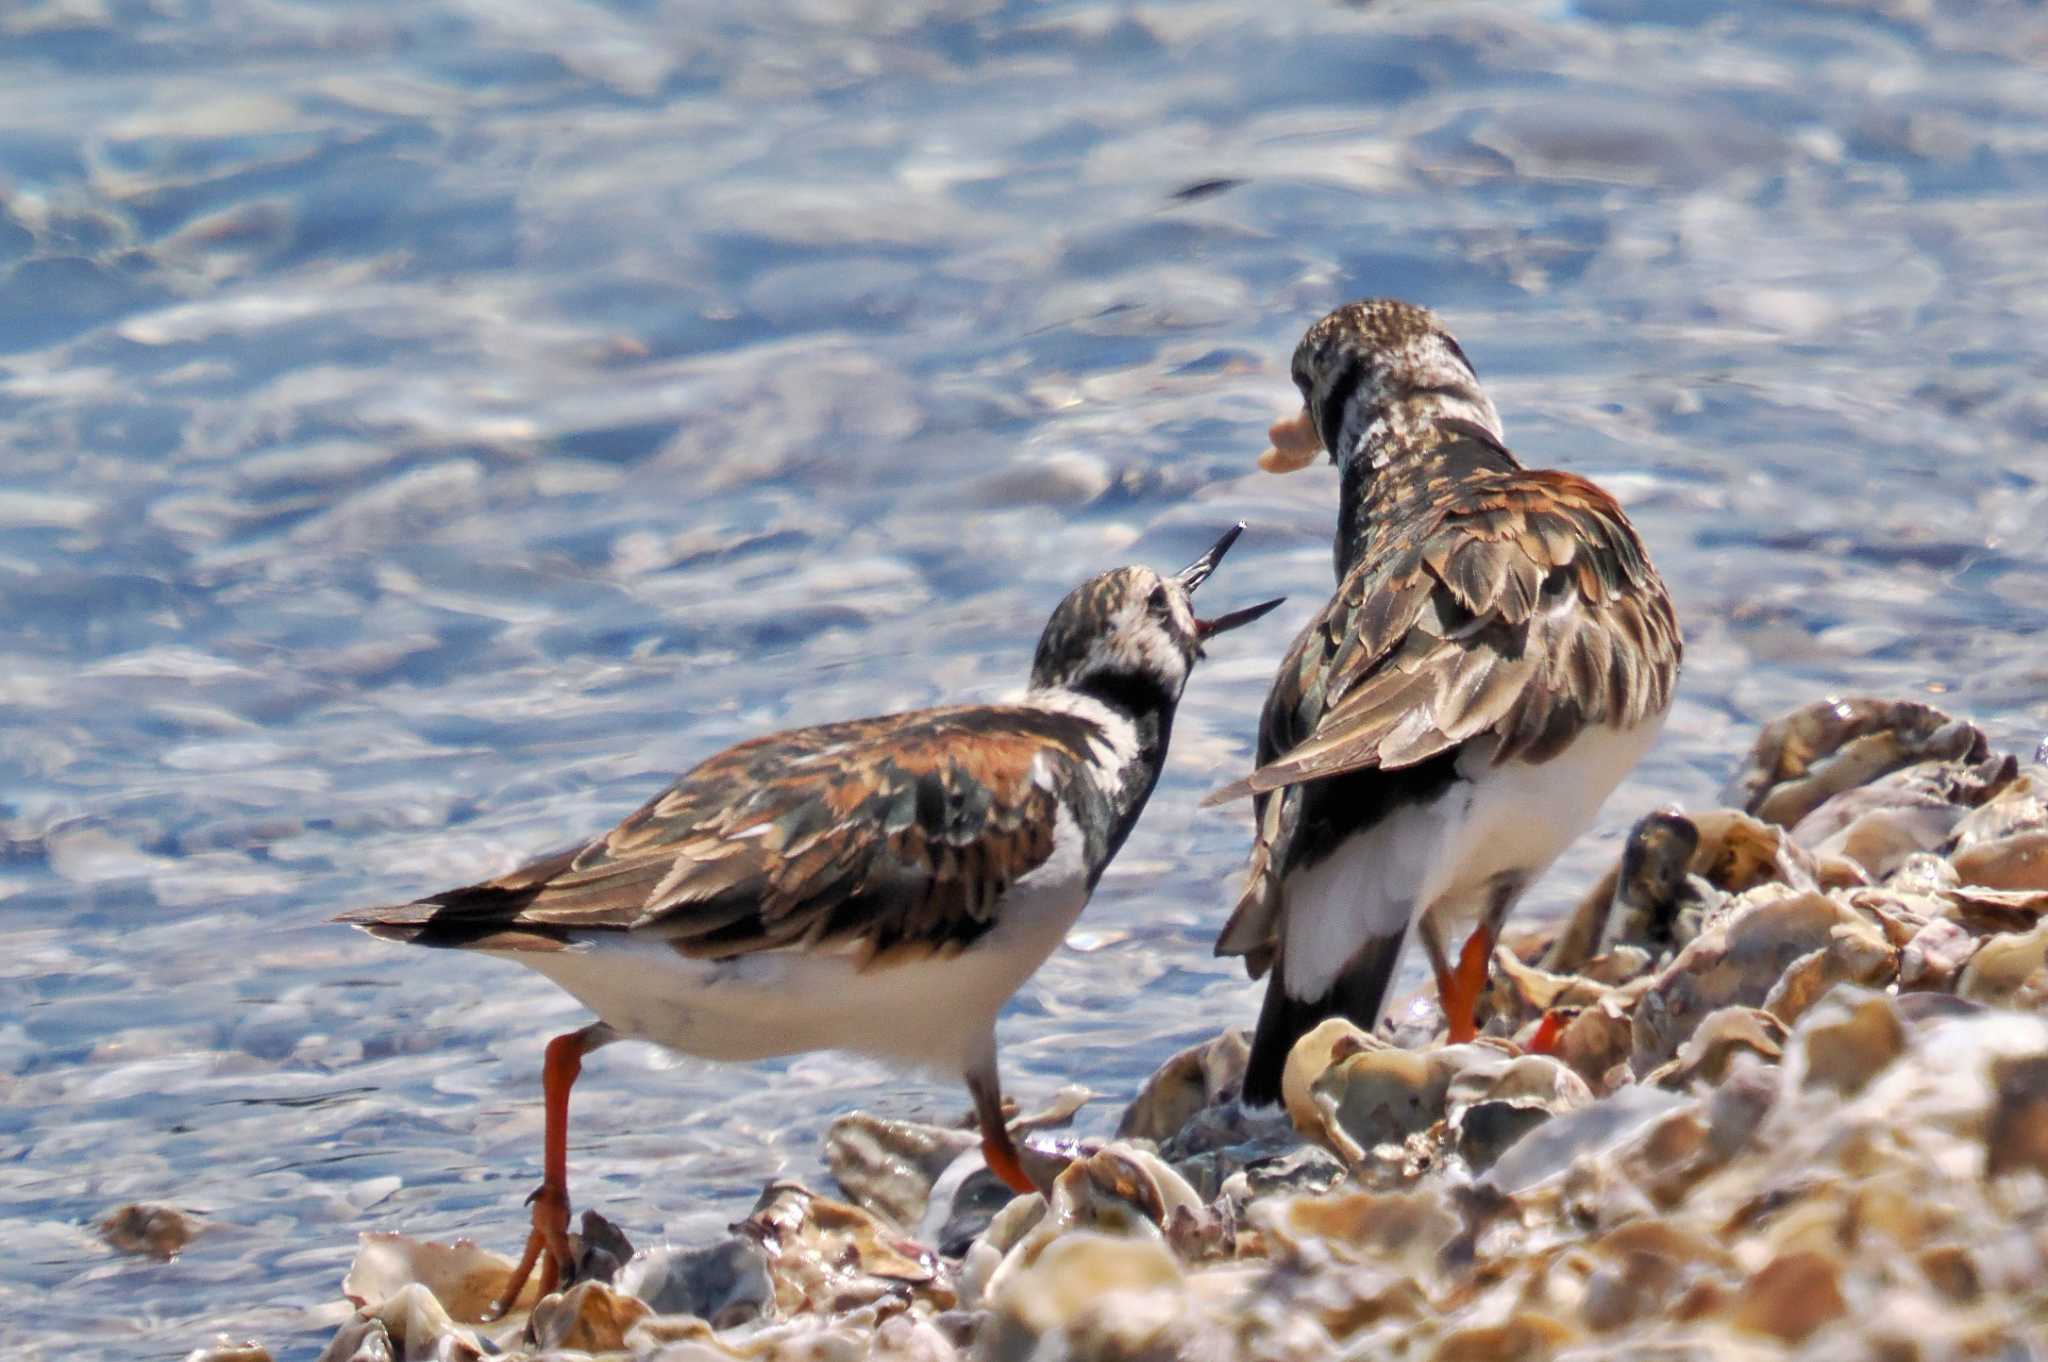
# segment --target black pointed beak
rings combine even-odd
[[[1209,620],[1196,619],[1195,625],[1198,641],[1205,641],[1216,635],[1248,624],[1264,616],[1283,603],[1286,598],[1275,598],[1252,606],[1233,611]]]
[[[1244,522],[1239,522],[1226,531],[1209,549],[1176,575],[1176,579],[1191,594],[1211,575],[1221,560],[1245,529]],[[1208,620],[1197,619],[1194,624],[1198,643],[1219,634],[1252,622],[1282,604],[1285,598],[1277,598]]]
[[[1176,575],[1176,579],[1191,594],[1210,576],[1230,548],[1245,530],[1245,524],[1239,521],[1229,529],[1206,551]]]

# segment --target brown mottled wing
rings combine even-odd
[[[1620,507],[1596,485],[1569,473],[1515,469],[1464,481],[1402,537],[1386,540],[1354,566],[1325,610],[1300,636],[1281,665],[1261,716],[1259,765],[1249,776],[1209,795],[1206,804],[1257,795],[1257,827],[1246,893],[1218,941],[1218,954],[1244,954],[1256,976],[1271,956],[1284,854],[1297,801],[1275,794],[1302,783],[1364,769],[1401,770],[1485,737],[1493,743],[1492,761],[1547,760],[1589,725],[1631,726],[1668,708],[1681,654],[1679,631],[1665,589]]]
[[[1591,724],[1629,727],[1667,708],[1682,651],[1676,621],[1661,581],[1618,505],[1594,484],[1566,472],[1516,470],[1473,479],[1409,535],[1357,564],[1325,611],[1295,643],[1269,694],[1261,729],[1276,754],[1246,778],[1210,796],[1214,803],[1358,769],[1408,767],[1485,735],[1498,739],[1492,761],[1547,760]]]
[[[686,954],[720,958],[791,947],[844,950],[871,959],[883,953],[944,951],[966,944],[989,929],[997,896],[1052,854],[1056,790],[1078,774],[1098,733],[1085,719],[1000,705],[939,710],[795,730],[744,743],[705,761],[606,835],[496,879],[393,909],[371,909],[342,919],[423,944],[549,949],[571,929],[631,930],[668,938]]]

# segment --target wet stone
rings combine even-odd
[[[1795,894],[1736,911],[1685,949],[1660,976],[1635,1010],[1631,1063],[1639,1077],[1670,1058],[1710,1012],[1731,1005],[1761,1007],[1790,965],[1800,957],[1830,948],[1837,928],[1859,929],[1864,925],[1854,912],[1819,893]]]
[[[658,1248],[633,1260],[619,1279],[620,1289],[643,1300],[659,1315],[693,1315],[706,1321],[714,1329],[725,1330],[773,1316],[774,1288],[765,1251],[753,1240],[735,1236],[712,1245],[691,1249]]]
[[[1278,1195],[1313,1194],[1328,1192],[1346,1176],[1343,1164],[1331,1154],[1314,1146],[1302,1146],[1286,1154],[1248,1163],[1243,1171],[1248,1193],[1254,1199]]]
[[[1832,796],[1869,783],[1901,767],[1928,760],[1981,759],[1988,743],[1980,730],[1922,702],[1862,697],[1844,700],[1832,699],[1807,705],[1767,723],[1739,773],[1722,794],[1727,803],[1782,827],[1796,824]]]
[[[177,1256],[190,1241],[205,1230],[204,1222],[178,1207],[159,1203],[134,1203],[117,1208],[99,1222],[98,1228],[103,1241],[121,1252],[143,1254],[167,1261]]]
[[[1829,1255],[1816,1252],[1803,1252],[1781,1255],[1757,1271],[1743,1287],[1741,1303],[1733,1315],[1738,1327],[1791,1343],[1800,1342],[1825,1325],[1843,1316],[1848,1308],[1840,1286],[1841,1271],[1839,1263]]]
[[[542,1349],[597,1353],[616,1351],[624,1347],[630,1330],[653,1313],[646,1301],[614,1292],[601,1281],[587,1280],[542,1300],[534,1308],[528,1325],[535,1343]]]
[[[223,1339],[218,1343],[194,1350],[186,1355],[184,1362],[272,1362],[272,1353],[258,1342],[251,1340],[232,1342]]]
[[[2048,831],[2030,830],[1974,844],[1956,853],[1951,860],[1961,881],[1967,884],[1997,889],[2030,890],[2048,890]]]
[[[1249,1034],[1241,1028],[1233,1028],[1206,1042],[1179,1052],[1153,1073],[1120,1118],[1115,1132],[1118,1139],[1147,1139],[1163,1144],[1181,1132],[1198,1112],[1230,1100],[1241,1088],[1250,1050]]]
[[[1905,1051],[1907,1039],[1905,1028],[1890,1000],[1882,995],[1842,990],[1815,1009],[1799,1030],[1804,1082],[1827,1085],[1847,1095],[1861,1090],[1873,1077]]]
[[[2024,1168],[2048,1175],[2048,1055],[1999,1059],[1993,1065],[1994,1104],[1986,1133],[1986,1176],[1993,1177]]]
[[[980,1146],[975,1132],[901,1120],[886,1120],[857,1112],[838,1117],[826,1131],[825,1160],[835,1180],[851,1202],[906,1227],[917,1225],[923,1216],[934,1184],[961,1155]]]

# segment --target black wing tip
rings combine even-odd
[[[1246,1105],[1263,1105],[1282,1102],[1284,1070],[1295,1043],[1329,1018],[1342,1016],[1369,1035],[1376,1029],[1406,930],[1388,936],[1368,938],[1323,996],[1307,1001],[1288,994],[1281,969],[1272,971],[1254,1034],[1243,1091]]]
[[[412,903],[353,909],[326,919],[331,924],[355,927],[380,940],[408,943],[417,941],[431,926],[430,919],[437,905],[430,903]]]
[[[418,901],[404,904],[374,906],[351,909],[331,917],[326,921],[336,924],[366,927],[380,925],[417,925],[434,912],[438,905],[430,901]]]
[[[407,944],[415,943],[427,929],[424,924],[401,924],[359,921],[346,923],[379,940]]]
[[[432,916],[438,905],[429,902],[388,907],[351,910],[328,920],[333,923],[356,927],[378,940],[436,948],[496,950],[527,953],[559,951],[570,947],[573,939],[567,932],[550,928],[479,921],[446,920]]]

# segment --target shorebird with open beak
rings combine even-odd
[[[1003,1118],[994,1033],[998,1010],[1062,941],[1138,818],[1161,772],[1181,692],[1208,639],[1263,616],[1278,600],[1206,620],[1195,617],[1190,600],[1244,528],[1236,525],[1185,570],[1167,577],[1137,565],[1103,573],[1073,590],[1055,610],[1037,646],[1028,691],[1014,703],[937,708],[779,732],[742,743],[702,762],[608,833],[500,876],[402,905],[358,910],[338,918],[386,939],[490,954],[537,969],[597,1013],[597,1022],[549,1042],[543,1067],[544,1157],[525,1254],[497,1309],[515,1300],[539,1260],[543,1295],[570,1271],[567,1123],[569,1093],[587,1053],[618,1038],[640,1038],[701,1058],[743,1061],[823,1049],[848,1050],[963,1078],[974,1102],[988,1166],[1018,1192],[1034,1189]]]
[[[1294,642],[1271,686],[1259,725],[1256,770],[1208,800],[1254,799],[1255,827],[1247,884],[1215,950],[1245,957],[1253,978],[1271,971],[1244,1087],[1249,1102],[1277,1102],[1287,1053],[1297,1038],[1333,1014],[1373,1029],[1407,941],[1418,937],[1430,961],[1454,1043],[1472,1037],[1493,945],[1514,902],[1579,832],[1656,737],[1671,701],[1682,653],[1678,625],[1664,586],[1620,505],[1594,483],[1566,472],[1525,468],[1506,446],[1495,408],[1458,343],[1429,310],[1395,300],[1373,300],[1340,307],[1308,329],[1291,362],[1303,409],[1274,425],[1261,468],[1292,472],[1327,454],[1341,472],[1334,597]]]

